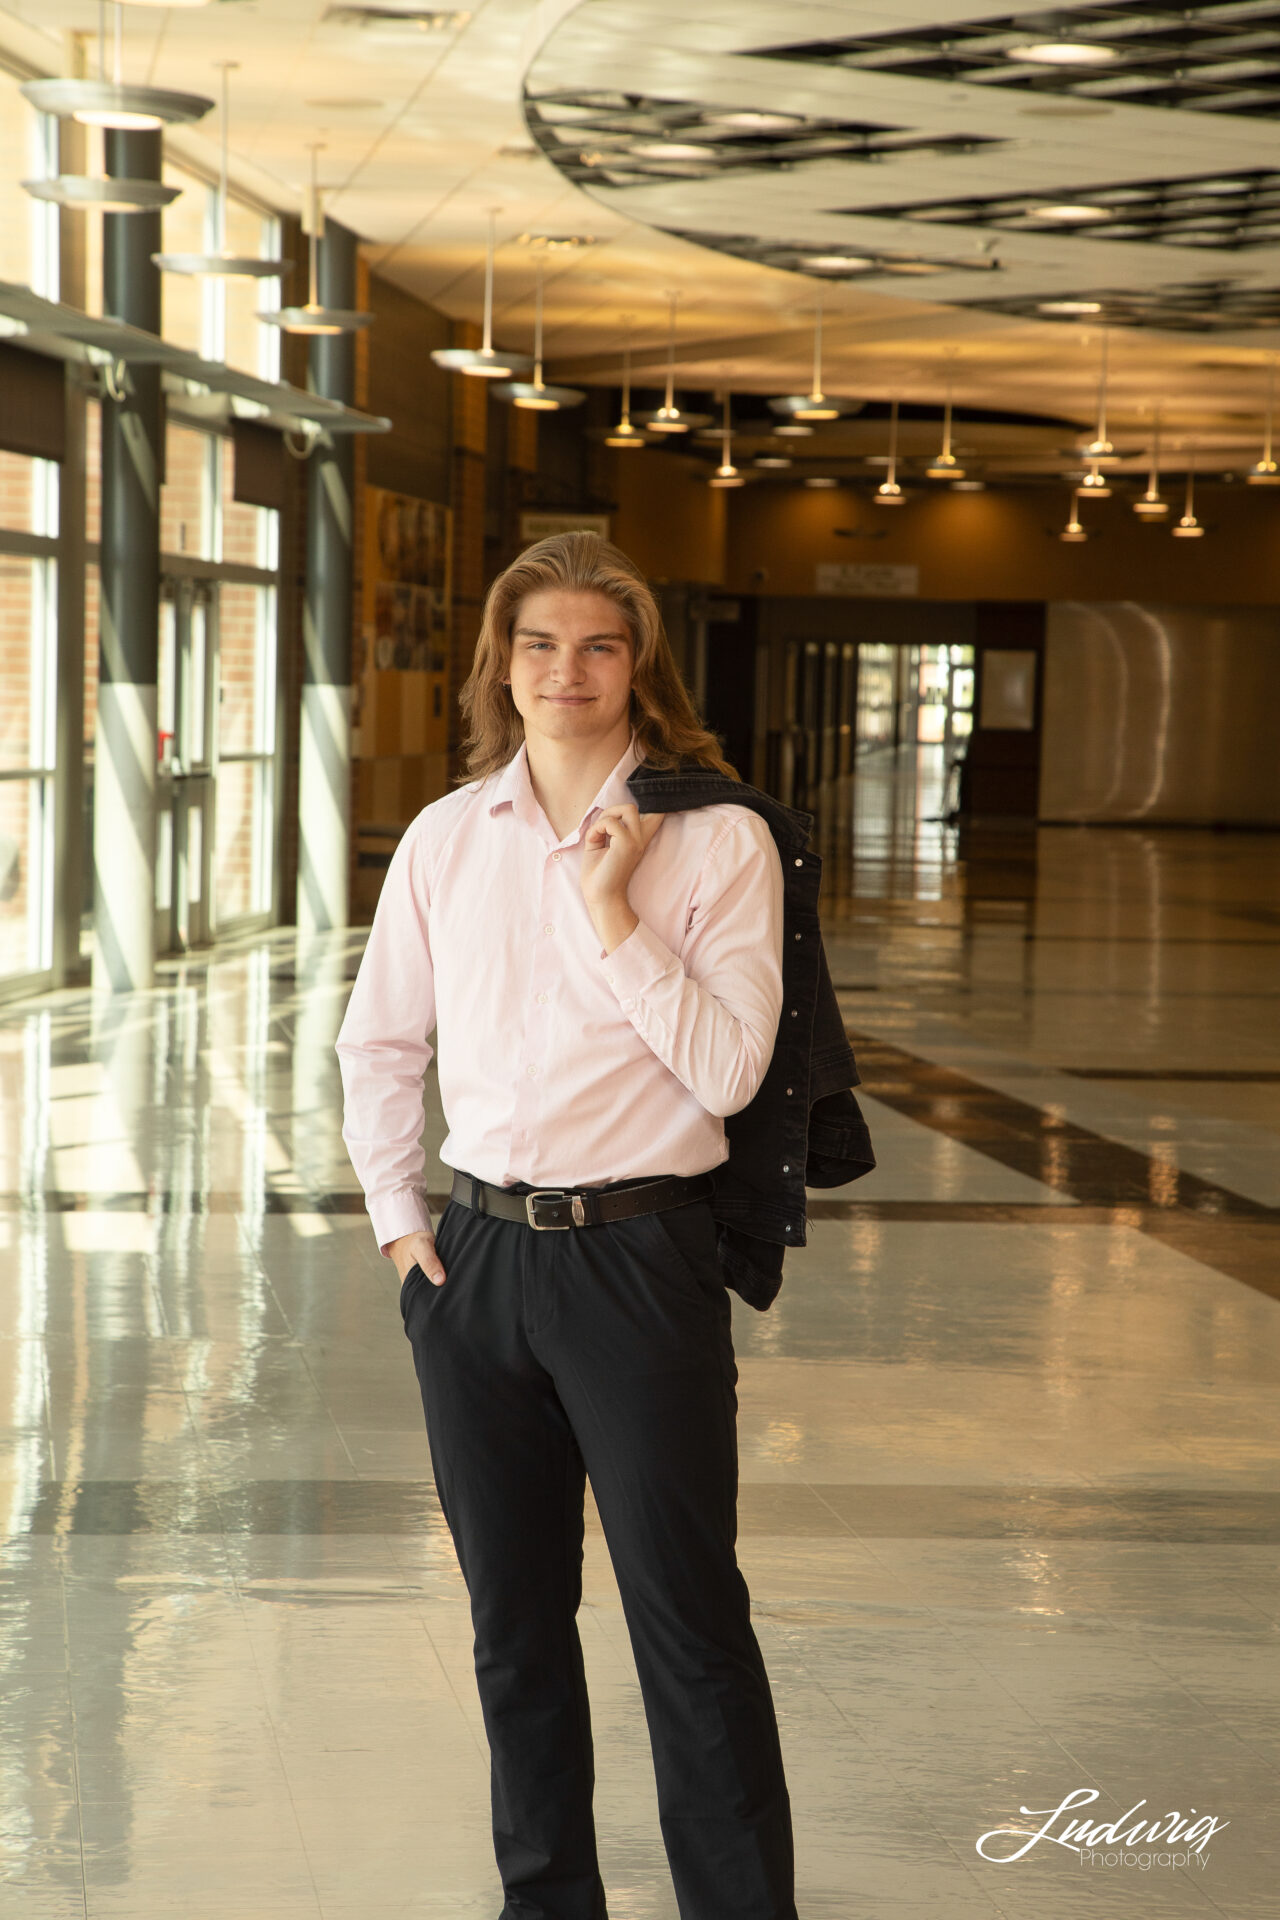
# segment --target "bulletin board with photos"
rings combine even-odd
[[[451,510],[437,503],[371,486],[366,488],[362,619],[354,697],[362,758],[443,752],[447,749],[451,560]]]

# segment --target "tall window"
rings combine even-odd
[[[0,977],[35,975],[50,967],[52,954],[52,876],[56,674],[56,569],[57,467],[52,463],[0,453]]]

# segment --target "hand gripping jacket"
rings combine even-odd
[[[814,817],[691,759],[668,771],[641,763],[626,782],[641,814],[729,802],[749,808],[766,820],[778,848],[784,876],[783,1005],[773,1054],[763,1081],[749,1104],[724,1122],[731,1157],[714,1170],[716,1185],[711,1203],[719,1228],[719,1255],[726,1282],[757,1310],[768,1309],[781,1287],[784,1251],[806,1244],[805,1187],[834,1187],[862,1177],[876,1165],[868,1130],[852,1090],[860,1081],[823,950],[817,907],[822,858],[807,847]]]

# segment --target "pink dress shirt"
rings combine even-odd
[[[667,814],[631,878],[627,897],[641,924],[607,956],[590,918],[580,884],[582,840],[598,810],[632,800],[625,781],[639,761],[634,737],[572,834],[558,839],[533,792],[524,744],[504,769],[430,803],[407,829],[393,856],[337,1043],[345,1095],[343,1134],[382,1250],[403,1234],[431,1227],[424,1177],[422,1093],[434,1029],[441,1102],[449,1129],[440,1160],[496,1184],[591,1185],[644,1175],[693,1174],[719,1165],[729,1155],[722,1120],[750,1102],[769,1064],[782,1007],[783,870],[771,831],[752,810],[729,802]]]

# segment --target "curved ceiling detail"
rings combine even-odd
[[[832,287],[902,292],[907,278],[931,301],[1053,321],[1090,317],[1117,324],[1252,336],[1280,325],[1280,130],[1261,115],[1280,100],[1280,5],[1089,5],[1024,16],[949,18],[940,6],[897,0],[888,30],[883,6],[794,3],[785,10],[786,42],[780,45],[778,0],[742,0],[731,9],[689,9],[686,0],[636,0],[597,0],[561,19],[525,75],[524,111],[531,138],[567,179],[614,212],[691,243]]]

